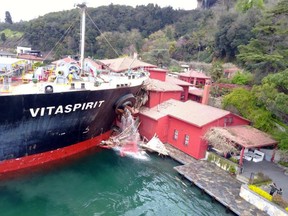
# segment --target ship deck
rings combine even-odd
[[[17,78],[5,84],[4,85],[3,80],[0,84],[0,96],[7,95],[12,95],[35,94],[45,94],[45,87],[49,85],[53,87],[53,93],[69,92],[74,91],[79,91],[88,90],[93,91],[109,89],[117,88],[130,87],[137,86],[143,84],[147,80],[147,76],[136,77],[120,76],[102,76],[101,81],[97,80],[93,77],[84,77],[78,80],[73,80],[72,82],[68,82],[68,80],[59,83],[55,82],[43,81],[37,81],[35,84],[32,80],[24,80],[20,77]]]

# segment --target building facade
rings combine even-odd
[[[156,133],[163,143],[168,143],[191,156],[197,159],[201,159],[204,158],[208,145],[202,138],[209,128],[214,127],[221,127],[239,125],[250,125],[249,121],[228,111],[209,106],[192,101],[181,102],[181,101],[170,99],[152,108],[143,108],[140,112],[139,116],[142,122],[139,128],[140,134],[150,140]]]

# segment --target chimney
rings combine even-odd
[[[210,80],[206,80],[205,83],[203,94],[202,98],[202,102],[200,103],[207,105],[208,105],[210,92],[211,85],[211,81]]]

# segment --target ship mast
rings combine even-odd
[[[80,74],[83,75],[84,73],[84,57],[85,41],[85,28],[86,18],[85,14],[86,10],[86,4],[84,3],[80,4],[76,4],[78,5],[76,6],[80,8],[82,13],[81,28],[81,43],[80,54],[81,54],[80,58],[81,70]]]

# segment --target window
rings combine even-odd
[[[233,117],[229,117],[228,119],[228,123],[232,124],[233,122]]]
[[[185,134],[184,143],[185,146],[188,146],[189,142],[189,135]]]
[[[178,129],[177,131],[175,128],[174,133],[173,139],[176,140],[178,139]]]

